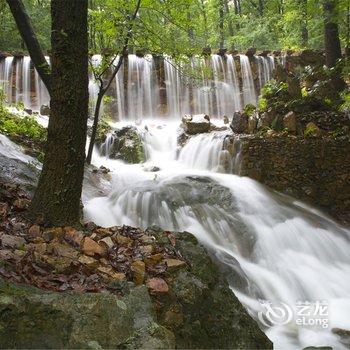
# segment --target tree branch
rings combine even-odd
[[[22,0],[6,0],[10,8],[12,14],[15,20],[18,29],[22,38],[25,43],[32,61],[39,75],[46,87],[49,93],[51,93],[51,79],[50,66],[47,62],[44,55],[39,42],[34,31],[29,17],[23,4]]]

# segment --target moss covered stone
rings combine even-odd
[[[140,134],[136,128],[131,126],[128,126],[117,130],[112,134],[111,133],[109,137],[105,136],[102,145],[100,142],[100,150],[103,155],[108,155],[112,159],[119,159],[132,164],[145,162],[145,151],[143,146],[142,139]]]
[[[0,278],[0,348],[123,348],[136,346],[142,348],[152,344],[152,348],[171,348],[175,346],[173,333],[157,324],[150,297],[145,286],[133,287],[123,298],[119,299],[114,295],[107,293],[61,293],[45,292],[33,287],[9,284]]]

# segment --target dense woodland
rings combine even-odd
[[[308,48],[323,49],[323,0],[209,0],[205,1],[181,0],[161,2],[144,0],[134,30],[132,49],[141,49],[151,53],[186,54],[199,53],[203,47],[224,48],[242,50],[252,47],[259,49],[279,50]],[[130,1],[89,0],[88,18],[89,24],[89,50],[93,53],[100,53],[104,48],[113,50],[121,44],[127,18],[134,3]],[[25,0],[24,3],[31,18],[38,37],[45,51],[50,50],[50,0]],[[26,50],[25,44],[21,39],[5,0],[0,1],[0,18],[1,22],[0,43],[1,50]],[[339,0],[333,15],[339,26],[340,39],[343,47],[348,47],[350,42],[350,12],[348,0]]]

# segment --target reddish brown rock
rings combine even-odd
[[[91,256],[99,255],[101,256],[105,255],[105,249],[92,239],[88,237],[85,237],[84,242],[83,240],[82,250],[86,255]]]
[[[114,243],[111,237],[107,236],[108,237],[105,237],[98,242],[103,245],[104,245],[107,250],[112,248],[114,245]]]
[[[148,287],[150,293],[153,294],[164,294],[169,292],[169,287],[165,280],[161,278],[151,278],[146,282],[146,286]]]
[[[65,227],[64,230],[65,230],[65,234],[64,236],[66,241],[74,245],[79,247],[82,243],[83,240],[85,236],[83,232],[77,230],[71,227]]]

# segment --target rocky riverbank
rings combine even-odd
[[[79,229],[68,227],[43,227],[38,223],[33,224],[26,220],[26,212],[29,201],[26,193],[17,186],[0,182],[0,260],[0,343],[2,348],[166,348],[247,348],[262,349],[271,348],[272,344],[236,298],[206,251],[189,232],[169,232],[155,228],[144,231],[126,226],[120,227],[100,228],[90,222]]]

